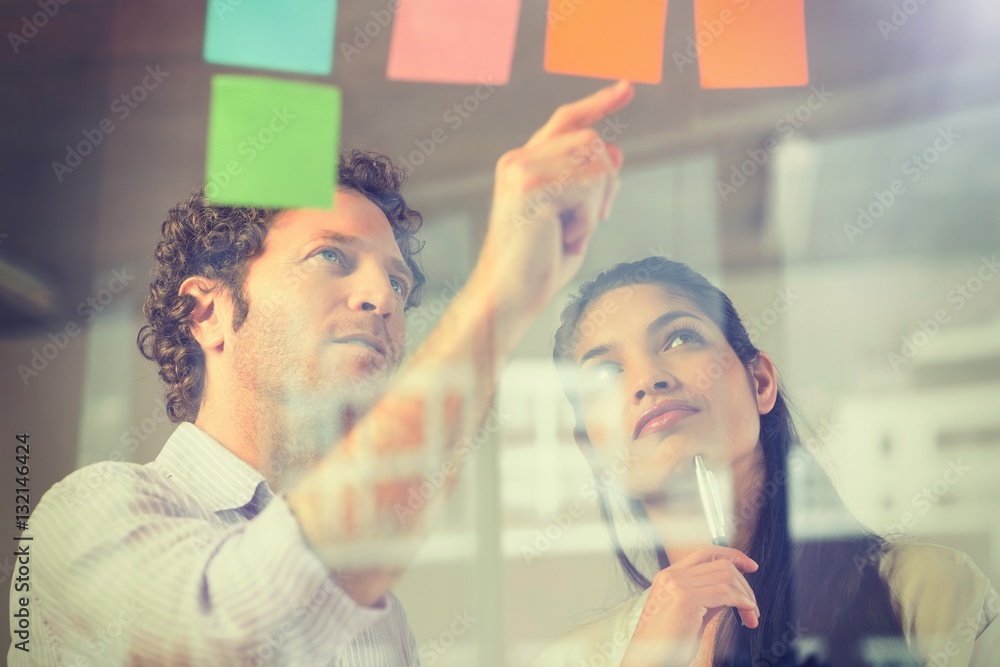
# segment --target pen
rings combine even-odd
[[[708,523],[714,545],[728,547],[728,542],[725,535],[725,520],[720,496],[713,473],[707,469],[700,454],[694,457],[694,461],[701,503]],[[739,627],[745,627],[736,607],[730,607]]]

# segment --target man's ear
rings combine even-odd
[[[230,301],[219,284],[202,276],[193,276],[184,280],[179,289],[179,294],[193,296],[196,302],[190,314],[188,323],[192,335],[199,343],[204,351],[221,348],[225,340],[227,315],[231,313]]]
[[[772,410],[776,401],[778,388],[776,370],[767,354],[761,351],[757,360],[749,370],[754,383],[756,401],[758,405],[759,414],[767,414]]]

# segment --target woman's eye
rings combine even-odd
[[[394,278],[390,278],[390,283],[393,289],[397,294],[404,295],[406,291],[406,286],[403,282],[399,280]]]
[[[664,349],[671,349],[677,346],[678,343],[682,343],[700,342],[701,338],[697,333],[691,330],[679,330],[670,336]]]
[[[587,372],[586,377],[586,383],[589,388],[594,389],[602,388],[619,377],[621,373],[620,369],[615,365],[608,363],[603,363]]]

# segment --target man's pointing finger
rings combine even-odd
[[[620,110],[630,102],[634,95],[634,89],[631,83],[624,80],[597,91],[591,95],[558,108],[546,123],[532,137],[526,145],[531,145],[560,134],[571,132],[590,127],[609,114]]]

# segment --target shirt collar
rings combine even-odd
[[[262,494],[265,499],[270,499],[273,494],[260,472],[241,459],[204,431],[190,422],[182,422],[177,427],[156,458],[156,462],[168,475],[183,486],[212,512],[243,507],[253,499],[257,493],[258,486],[263,485]]]

